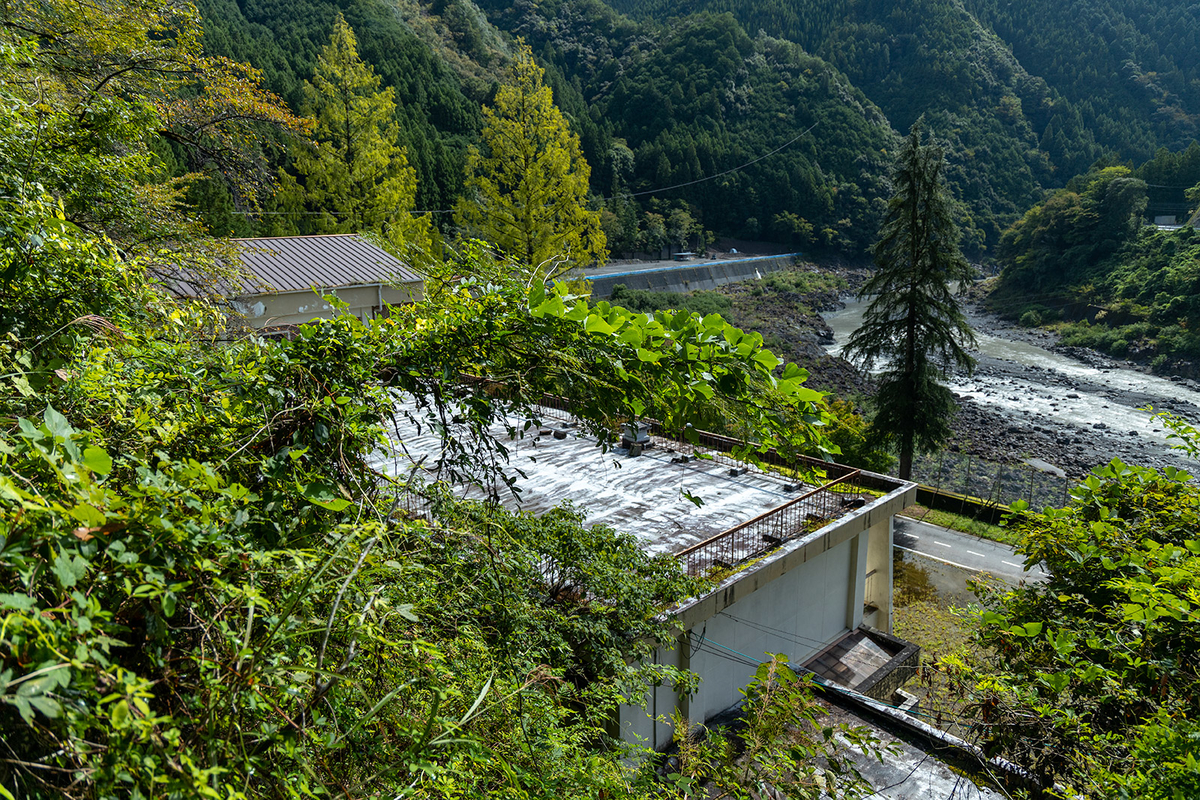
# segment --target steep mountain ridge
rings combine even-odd
[[[1119,7],[1111,0],[1078,0],[1063,7],[1014,8],[994,0],[833,0],[687,0],[682,3],[659,0],[297,0],[201,0],[209,51],[249,61],[264,70],[269,86],[298,108],[300,90],[339,10],[360,35],[362,55],[397,92],[402,134],[419,177],[419,209],[448,209],[461,191],[465,149],[479,135],[481,104],[488,100],[518,35],[531,43],[592,167],[592,189],[609,213],[609,235],[617,250],[652,249],[654,217],[686,209],[697,230],[861,253],[873,238],[896,137],[923,113],[931,130],[947,144],[951,183],[963,206],[964,246],[976,251],[995,245],[1003,229],[1052,189],[1100,159],[1145,161],[1162,145],[1180,150],[1196,135],[1200,74],[1195,32],[1174,28],[1196,18],[1198,6],[1157,8],[1142,0]]]

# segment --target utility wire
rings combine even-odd
[[[870,794],[864,796],[864,800],[875,796],[900,786],[907,782],[916,772],[933,754],[926,753],[924,757],[916,763],[912,769],[904,778],[897,782],[881,788],[877,789]]]
[[[713,175],[665,187],[637,192],[615,195],[619,197],[635,197],[669,191],[713,180],[738,171],[761,161],[768,157],[781,151],[797,141],[815,128],[820,123],[815,123],[799,134],[773,150],[750,161]]]
[[[247,211],[235,211],[234,213],[245,215],[262,216],[286,216],[309,215],[322,216],[320,215],[341,216],[349,216],[351,212],[343,212],[331,210],[321,211],[297,211],[261,211],[257,212]],[[406,213],[411,215],[430,214],[453,213],[453,210],[414,210]]]
[[[783,150],[798,141],[814,129],[820,122],[816,122],[788,141],[776,148],[752,160],[715,174],[689,181],[664,187],[628,193],[620,193],[611,198],[600,198],[607,199],[636,197],[670,191],[710,181],[737,172],[761,161]],[[311,211],[285,211],[263,212],[237,211],[241,215],[270,216],[319,215],[328,214],[338,216],[341,212]],[[413,211],[409,214],[433,214],[452,213],[453,209]]]
[[[759,623],[737,617],[722,610],[719,614],[739,623],[759,630],[766,633],[770,633],[798,644],[814,645],[822,648],[828,645],[826,641],[808,637]]]
[[[693,645],[693,652],[708,652],[714,655],[739,664],[756,667],[766,662],[752,657],[716,641],[706,635],[702,643],[698,645]],[[853,690],[827,681],[816,672],[801,665],[793,667],[802,672],[811,673],[821,681],[822,685],[835,691],[860,698],[865,696]],[[943,719],[947,718],[959,725],[969,728],[979,727],[961,716],[947,712],[941,715]],[[712,645],[723,649],[739,657],[730,656],[714,650],[706,650],[704,645]],[[873,702],[897,710],[903,710],[898,706],[872,698],[868,698]],[[938,715],[907,710],[906,713],[922,716],[936,720]],[[727,614],[732,619],[737,619]]]

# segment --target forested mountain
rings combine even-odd
[[[1116,152],[1120,158],[1144,162],[1159,147],[1183,150],[1200,132],[1200,7],[1193,3],[1134,0],[1077,0],[1059,3],[1015,3],[997,0],[966,0],[966,7],[1005,41],[1017,59],[1028,71],[1043,78],[1065,102],[1053,107],[1041,143],[1055,158],[1064,144],[1069,149],[1070,128],[1080,125],[1091,133],[1099,144]],[[1076,164],[1075,172],[1082,172],[1087,164]]]
[[[615,20],[607,44],[615,57],[594,58],[595,32],[570,23],[579,8],[563,4],[552,11],[547,5],[515,7],[497,18],[527,36],[536,50],[564,76],[562,97],[577,93],[590,103],[596,130],[592,133],[593,157],[603,166],[600,191],[618,206],[630,195],[657,211],[682,203],[698,211],[704,228],[748,238],[767,237],[804,246],[816,243],[859,251],[871,241],[886,194],[887,153],[898,141],[883,115],[838,72],[792,43],[764,36],[752,40],[731,16],[697,15],[660,32],[649,44]]]
[[[461,188],[467,143],[474,141],[482,124],[480,109],[495,79],[477,67],[477,62],[491,62],[491,53],[506,47],[486,24],[478,25],[479,44],[456,47],[434,47],[442,35],[454,43],[454,30],[419,29],[407,22],[399,5],[379,0],[340,2],[328,0],[257,0],[250,2],[231,0],[200,0],[197,4],[204,19],[206,50],[252,64],[264,72],[264,84],[299,111],[303,111],[302,84],[312,77],[318,54],[329,41],[336,14],[341,11],[358,36],[361,56],[381,76],[383,85],[395,88],[402,144],[408,148],[408,159],[418,172],[417,209],[449,209]],[[409,16],[415,20],[421,11],[414,3]],[[461,52],[475,56],[452,59],[448,54]],[[469,30],[468,21],[459,26]],[[469,69],[455,69],[465,63]]]
[[[747,0],[696,0],[681,7],[666,3],[613,0],[616,7],[656,17],[688,9],[728,9],[748,28],[795,41],[839,70],[874,103],[880,107],[896,130],[905,131],[924,113],[930,130],[948,143],[952,186],[971,211],[964,223],[967,247],[997,240],[1000,230],[1035,199],[1041,186],[1053,179],[1053,165],[1038,148],[1038,131],[1028,112],[1050,102],[1047,87],[1029,76],[1002,43],[953,0],[917,0],[902,4],[880,2],[788,3],[752,3]]]
[[[1192,4],[1079,0],[1067,3],[1036,4],[989,0],[910,0],[900,3],[871,0],[764,2],[757,0],[612,0],[613,7],[641,18],[665,19],[702,10],[731,12],[748,29],[790,39],[834,65],[886,113],[894,128],[903,132],[919,114],[926,114],[931,130],[949,142],[953,185],[972,210],[974,221],[991,242],[1041,188],[1061,186],[1105,155],[1117,162],[1143,163],[1161,147],[1181,151],[1196,137],[1200,96],[1199,6]]]
[[[489,100],[516,35],[529,41],[592,166],[592,192],[607,211],[605,227],[614,251],[653,249],[685,229],[860,252],[874,236],[891,153],[901,134],[923,113],[930,131],[947,143],[951,186],[964,206],[960,222],[968,251],[995,245],[1004,229],[1051,190],[1098,162],[1142,164],[1163,147],[1180,152],[1196,137],[1200,90],[1196,6],[1091,0],[1037,7],[989,0],[833,0],[752,0],[547,0],[477,0],[297,0],[201,0],[208,51],[245,60],[264,69],[267,85],[300,110],[300,91],[340,9],[360,39],[362,56],[396,91],[403,142],[418,173],[418,209],[446,210],[462,190],[464,153],[481,128],[480,104]],[[286,232],[290,220],[274,218],[271,231]],[[676,213],[674,231],[664,222]]]

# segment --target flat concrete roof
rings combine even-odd
[[[510,451],[505,471],[522,491],[517,499],[502,483],[493,488],[507,507],[539,514],[570,500],[584,509],[586,525],[603,524],[638,537],[649,552],[675,554],[733,527],[786,504],[818,486],[743,465],[734,465],[723,452],[716,461],[689,457],[698,450],[687,443],[674,443],[654,437],[655,445],[634,458],[622,447],[603,452],[597,439],[584,433],[564,413],[547,410],[540,429],[525,430],[523,438],[510,440],[504,425],[495,425],[490,433]],[[426,424],[420,432],[400,414],[392,437],[403,444],[379,462],[387,473],[402,476],[414,471],[431,481],[439,478],[431,469],[442,452],[440,436]],[[481,498],[485,492],[475,487],[466,495]],[[684,491],[701,500],[699,507],[685,496]],[[399,406],[411,411],[414,405],[410,399]],[[554,429],[566,435],[556,439]]]

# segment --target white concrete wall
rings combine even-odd
[[[785,546],[757,566],[733,576],[708,594],[688,603],[676,613],[676,619],[689,629],[676,648],[656,650],[654,662],[694,671],[702,681],[692,697],[678,697],[671,686],[656,686],[645,709],[626,705],[619,710],[617,724],[622,739],[660,750],[670,745],[672,729],[658,719],[669,719],[676,707],[691,721],[702,722],[740,702],[740,694],[768,653],[786,654],[792,665],[802,664],[848,631],[864,623],[892,633],[892,516],[915,501],[916,484],[910,484],[868,505],[861,513],[838,520],[805,539]]]
[[[863,623],[893,635],[893,571],[892,567],[893,553],[893,518],[889,517],[886,521],[880,521],[871,526],[868,533],[864,595],[864,603],[870,610],[864,609]]]
[[[861,599],[856,605],[854,587],[862,587],[866,560],[866,535],[860,535],[797,567],[769,585],[737,602],[690,631],[690,653],[681,648],[656,652],[656,662],[689,668],[702,677],[697,693],[682,704],[689,718],[700,723],[740,702],[740,691],[751,681],[759,663],[768,659],[768,653],[784,653],[794,665],[807,660],[861,621],[862,609]],[[678,700],[670,686],[657,687],[648,709],[625,707],[621,714],[622,738],[659,749],[670,743],[671,731],[668,725],[650,725],[655,716],[669,717]]]

